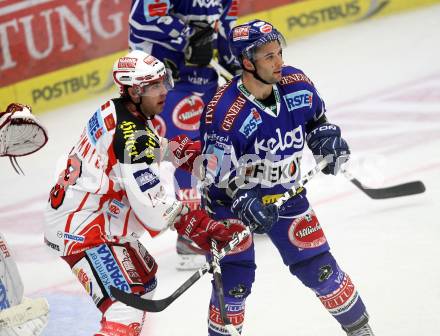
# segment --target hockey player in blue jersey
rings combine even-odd
[[[215,220],[240,219],[247,225],[256,224],[256,233],[268,235],[292,274],[313,291],[326,309],[337,321],[349,336],[368,336],[373,334],[368,322],[368,315],[364,304],[348,274],[342,270],[331,253],[329,244],[318,219],[307,199],[305,190],[288,201],[279,210],[273,204],[292,184],[300,175],[300,164],[302,153],[306,144],[315,156],[324,157],[329,163],[323,173],[336,175],[341,164],[347,160],[350,153],[347,143],[341,136],[341,129],[327,120],[325,106],[312,81],[299,69],[283,65],[282,51],[283,37],[271,24],[260,20],[255,20],[232,29],[229,39],[231,50],[240,63],[243,73],[221,87],[207,106],[201,120],[202,153],[205,160],[205,182],[209,182],[202,195],[202,205]],[[256,267],[253,243],[248,248],[227,256],[221,261],[226,307],[231,321],[240,331],[244,322],[245,300],[251,292]],[[222,326],[217,298],[213,291],[210,302],[209,325],[209,335],[216,336],[229,334]]]
[[[228,46],[227,37],[237,17],[238,5],[238,0],[220,0],[216,1],[196,0],[133,0],[131,8],[129,22],[130,26],[129,41],[130,48],[134,50],[142,50],[156,57],[172,70],[175,87],[168,94],[162,115],[155,118],[154,122],[161,136],[166,136],[169,140],[183,132],[193,139],[199,138],[199,129],[200,117],[206,103],[210,101],[218,86],[218,73],[208,65],[213,57],[214,49],[218,51],[219,63],[233,73],[239,68],[232,55]],[[176,170],[174,184],[177,198],[193,209],[200,207],[200,195],[197,188],[193,187],[191,181],[191,175],[183,171]],[[197,268],[205,261],[204,257],[196,254],[202,252],[188,240],[179,235],[177,243],[177,252],[179,256],[178,269],[192,269]],[[171,176],[170,184],[174,183]]]

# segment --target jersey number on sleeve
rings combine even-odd
[[[51,207],[54,209],[58,209],[62,204],[64,200],[65,194],[68,187],[75,184],[77,179],[81,176],[82,163],[75,153],[74,155],[69,156],[67,163],[67,167],[60,175],[56,185],[51,189],[50,196]]]

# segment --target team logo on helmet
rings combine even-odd
[[[266,34],[271,32],[273,28],[270,24],[266,24],[261,27],[260,28],[260,32],[265,33],[266,33]]]
[[[119,59],[118,66],[119,69],[132,69],[136,67],[137,59],[135,58],[127,57],[123,57]]]
[[[259,27],[262,26],[266,24],[266,22],[262,21],[257,21],[253,23],[254,28],[255,27]]]
[[[158,61],[154,56],[150,55],[144,59],[144,62],[149,65],[154,65]]]
[[[249,38],[249,36],[250,26],[239,26],[241,27],[236,27],[233,32],[233,41],[244,40],[248,40]]]

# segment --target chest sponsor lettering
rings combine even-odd
[[[259,140],[258,137],[255,141],[254,146],[255,153],[258,155],[266,153],[277,154],[283,155],[284,151],[293,148],[298,150],[302,150],[304,146],[304,139],[302,127],[300,124],[299,126],[292,130],[282,133],[281,129],[277,128],[275,131],[276,137],[272,138]]]

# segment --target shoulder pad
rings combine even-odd
[[[305,83],[309,84],[313,86],[313,82],[300,70],[296,68],[289,66],[284,66],[282,69],[282,78],[279,83],[281,86],[290,85],[298,83]]]
[[[148,127],[144,121],[131,114],[122,102],[115,101],[117,121],[114,143],[114,148],[117,159],[123,163],[140,163],[144,162],[150,165],[154,162],[159,154],[160,146],[160,140],[156,133]]]
[[[112,101],[108,101],[99,107],[95,112],[89,119],[86,126],[87,136],[91,143],[95,146],[101,136],[108,132],[113,132],[116,126],[115,113],[115,107]]]
[[[223,119],[220,123],[220,128],[224,131],[230,131],[233,127],[234,123],[243,109],[243,108],[247,101],[245,97],[241,94],[238,94],[232,102],[229,107],[224,114],[222,119]]]
[[[205,119],[204,122],[208,125],[213,123],[214,117],[214,113],[216,109],[218,104],[225,93],[231,85],[233,83],[235,83],[235,81],[228,81],[227,83],[217,89],[216,93],[206,107]]]

